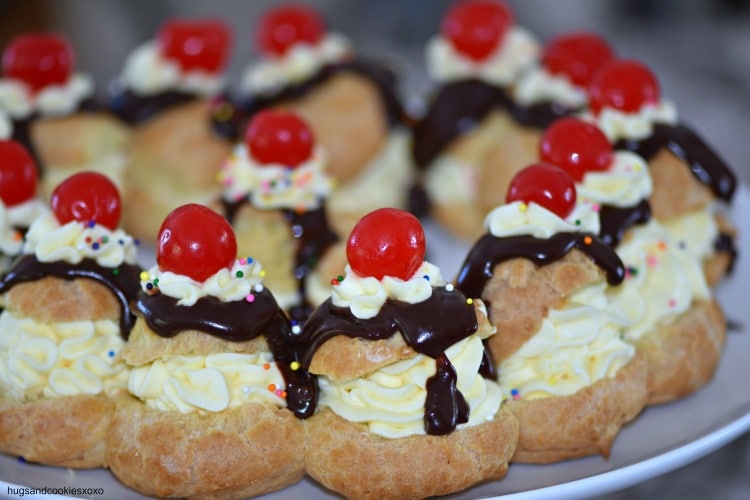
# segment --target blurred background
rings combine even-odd
[[[588,29],[604,35],[622,56],[640,59],[654,69],[662,84],[662,94],[677,104],[681,120],[699,132],[724,157],[745,184],[750,183],[750,142],[746,138],[750,123],[750,0],[508,0],[519,22],[543,41],[563,32]],[[169,17],[222,16],[234,29],[235,47],[228,73],[233,82],[254,56],[252,34],[258,14],[281,2],[230,0],[0,0],[0,47],[21,32],[32,30],[55,30],[66,34],[76,49],[79,70],[91,74],[102,89],[118,74],[127,55],[135,46],[153,37],[160,24]],[[324,13],[331,29],[349,35],[360,55],[391,61],[401,73],[403,93],[412,108],[419,109],[420,99],[430,88],[423,66],[424,42],[437,31],[442,15],[453,0],[306,0]],[[695,498],[750,499],[750,435],[746,435],[706,458],[661,477],[602,498],[622,500],[634,498],[690,499]]]

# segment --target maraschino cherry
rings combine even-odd
[[[542,57],[542,63],[549,73],[557,75],[564,75],[576,86],[586,88],[596,71],[606,64],[615,59],[615,53],[607,42],[596,34],[585,32],[577,32],[560,36],[553,39],[546,45]]]
[[[549,210],[564,219],[571,213],[575,205],[577,196],[574,181],[568,173],[560,168],[546,163],[538,163],[529,166],[518,172],[511,181],[506,197],[506,203],[521,201],[527,204],[533,202]]]
[[[355,225],[347,241],[346,254],[351,269],[360,277],[374,277],[380,280],[386,275],[408,281],[424,261],[425,247],[425,237],[423,229],[418,219],[408,212],[391,208],[381,208],[366,215]]]
[[[607,170],[611,164],[613,157],[612,147],[606,136],[599,128],[592,124],[576,118],[563,118],[555,122],[545,130],[540,146],[540,157],[542,161],[558,166],[563,169],[578,183],[582,180],[586,172]]]
[[[638,61],[630,60],[617,60],[609,63],[596,72],[588,87],[589,102],[594,113],[599,113],[602,108],[609,107],[628,113],[638,112],[644,104],[656,104],[660,98],[660,87],[657,79],[648,67]]]
[[[510,9],[502,2],[490,0],[465,0],[457,3],[445,14],[441,26],[441,34],[448,39],[458,52],[475,61],[482,61],[495,51],[501,44],[507,32],[514,23],[514,16]]]
[[[160,29],[157,35],[157,42],[163,57],[177,62],[183,71],[200,70],[214,74],[222,70],[227,62],[231,43],[231,32],[229,27],[224,21],[217,19],[194,20],[174,19],[164,24]]]
[[[237,245],[236,238],[231,226],[223,216],[205,206],[197,204],[187,204],[174,209],[164,220],[159,231],[156,252],[156,259],[160,270],[190,277],[197,282],[203,282],[221,269],[232,267],[237,255]]]
[[[2,69],[4,77],[23,81],[35,93],[51,85],[60,85],[66,83],[70,77],[74,66],[74,53],[69,43],[64,37],[54,34],[41,34],[34,33],[19,36],[12,40],[4,50],[2,58]]]
[[[306,161],[311,157],[314,145],[314,137],[312,131],[305,121],[295,114],[290,112],[275,110],[265,110],[254,115],[246,130],[245,137],[245,143],[251,156],[262,165],[269,164],[280,164],[291,168],[295,168]]]
[[[283,56],[292,46],[302,43],[310,45],[317,45],[326,33],[325,24],[322,18],[313,8],[300,4],[290,4],[267,11],[259,22],[256,34],[256,42],[262,53],[276,57]]]
[[[118,228],[121,212],[121,199],[118,189],[110,179],[102,174],[94,172],[82,172],[70,176],[55,188],[51,197],[51,208],[59,223],[64,224],[74,221],[100,224],[112,230]]]
[[[33,159],[26,149],[18,142],[11,140],[0,140],[0,198],[5,205],[11,207],[32,199],[35,195],[37,187],[37,168]]]

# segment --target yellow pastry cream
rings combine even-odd
[[[111,230],[101,225],[74,221],[60,225],[51,212],[45,212],[32,223],[26,236],[22,255],[4,276],[1,284],[3,305],[7,307],[0,315],[0,383],[4,396],[17,403],[30,402],[48,398],[86,394],[111,394],[127,386],[127,369],[119,357],[130,320],[130,313],[127,305],[131,284],[137,287],[136,242],[121,230]],[[38,280],[40,276],[53,276],[65,279],[92,279],[108,287],[121,303],[121,319],[111,319],[63,321],[46,321],[32,317],[25,317],[6,303],[8,291],[16,284]]]
[[[252,340],[231,337],[234,326],[245,332],[255,331],[267,335],[287,324],[271,295],[262,283],[265,273],[258,261],[251,259],[237,259],[231,268],[222,268],[203,282],[155,267],[141,274],[142,297],[138,300],[140,313],[146,317],[149,327],[166,336],[179,335],[182,330],[202,330],[209,324],[207,333],[233,340]],[[132,368],[128,385],[129,391],[148,406],[162,411],[195,412],[217,412],[251,402],[267,402],[280,407],[286,407],[286,380],[270,347],[264,343],[265,347],[250,353],[238,352],[222,352],[200,355],[190,353],[166,355]],[[172,331],[169,323],[175,321],[185,320],[193,327],[176,327]],[[260,316],[264,322],[253,326]]]
[[[615,253],[594,236],[599,231],[598,206],[590,201],[580,201],[565,219],[535,203],[514,202],[498,207],[487,215],[485,222],[488,233],[477,242],[467,257],[457,279],[457,286],[469,296],[480,296],[494,266],[506,259],[527,258],[541,265],[560,259],[574,247],[587,255],[605,271],[607,279],[585,286],[566,297],[561,307],[549,310],[540,327],[518,350],[499,363],[498,368],[500,386],[504,397],[515,399],[534,399],[571,394],[604,378],[613,376],[635,355],[635,349],[621,338],[624,329],[628,324],[628,318],[618,313],[606,292],[622,281],[625,269]]]
[[[418,317],[428,325],[428,316],[456,315],[449,304],[454,303],[465,308],[461,314],[469,314],[474,323],[473,330],[446,347],[442,354],[452,368],[455,378],[455,388],[468,405],[469,414],[466,421],[457,425],[457,429],[480,424],[493,419],[504,399],[496,382],[485,377],[479,372],[485,357],[483,340],[496,332],[493,328],[477,331],[474,305],[449,284],[445,284],[438,268],[424,261],[410,279],[405,280],[388,276],[378,279],[374,277],[360,277],[347,266],[345,275],[333,289],[332,297],[317,310],[305,326],[305,331],[310,335],[306,340],[313,343],[329,334],[330,310],[336,316],[344,315],[358,325],[373,325],[370,330],[378,330],[381,325],[394,323],[401,326],[393,328],[385,326],[382,332],[385,336],[397,335],[401,331],[405,338],[413,320]],[[349,421],[364,424],[371,433],[391,438],[433,433],[425,424],[431,380],[437,377],[436,353],[419,352],[421,348],[417,346],[413,355],[378,368],[357,378],[337,379],[322,374],[318,375],[319,395],[318,407],[325,407]],[[441,334],[430,331],[430,326],[415,326],[424,337]],[[484,305],[479,301],[478,314],[487,317]],[[348,320],[332,329],[346,328]],[[444,311],[435,310],[436,304],[443,304]],[[434,323],[451,321],[443,317]],[[350,323],[352,330],[357,327]]]

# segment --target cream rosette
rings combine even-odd
[[[11,117],[17,119],[24,119],[36,112],[43,116],[62,116],[72,114],[84,99],[93,96],[94,90],[93,81],[90,76],[76,73],[63,84],[46,86],[38,92],[33,92],[26,83],[19,80],[7,79],[0,79],[0,107]]]
[[[660,123],[672,125],[677,124],[678,116],[675,105],[670,101],[663,99],[656,103],[646,103],[636,112],[626,112],[609,107],[605,107],[595,116],[588,111],[581,114],[581,118],[597,125],[612,143],[622,139],[633,140],[640,140],[652,136],[654,125]]]
[[[628,207],[635,206],[643,200],[648,199],[652,192],[653,185],[647,164],[643,158],[636,154],[626,151],[616,151],[613,156],[613,160],[608,170],[599,172],[595,171],[586,172],[582,180],[576,186],[579,199],[601,204],[619,207]]]
[[[567,76],[548,72],[544,67],[536,67],[523,73],[513,89],[513,96],[515,101],[522,105],[528,106],[539,103],[552,102],[561,104],[571,109],[578,109],[583,107],[589,102],[586,90],[572,83]]]
[[[598,234],[600,230],[600,223],[597,205],[585,201],[576,203],[572,211],[566,218],[562,218],[539,204],[532,202],[527,204],[518,200],[493,209],[485,218],[485,226],[494,237],[505,237],[527,235],[546,240],[555,234],[563,232],[582,232]]]

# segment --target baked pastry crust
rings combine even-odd
[[[369,433],[363,424],[349,422],[327,409],[322,410],[304,422],[305,434],[305,459],[307,472],[313,479],[347,497],[354,499],[413,499],[445,494],[462,490],[483,481],[503,479],[507,471],[508,462],[514,451],[518,434],[518,424],[512,414],[503,405],[492,421],[458,430],[443,436],[422,435],[391,439]]]
[[[653,183],[653,189],[649,201],[654,219],[665,221],[689,212],[705,208],[714,200],[714,196],[708,187],[697,180],[691,172],[690,167],[665,147],[658,151],[648,162],[650,172]]]
[[[21,404],[0,403],[0,452],[23,457],[26,461],[64,467],[81,468],[106,467],[106,436],[116,403],[106,395],[89,395],[68,396]]]
[[[637,354],[612,377],[602,379],[570,395],[531,400],[511,400],[505,404],[519,421],[520,428],[519,441],[512,461],[543,464],[596,454],[608,457],[615,438],[622,426],[636,417],[644,408],[647,398],[646,382],[648,374],[645,360]]]
[[[300,480],[304,474],[304,443],[301,422],[288,410],[261,403],[250,403],[212,414],[167,412],[152,409],[133,398],[118,403],[108,436],[108,460],[113,474],[126,485],[144,494],[161,497],[178,497],[208,499],[221,499],[246,498],[286,487]]]
[[[635,343],[637,350],[646,360],[648,379],[649,405],[669,402],[689,394],[706,384],[712,377],[720,359],[726,335],[726,324],[722,310],[716,300],[694,302],[690,309],[668,324],[660,325],[644,335]]]

